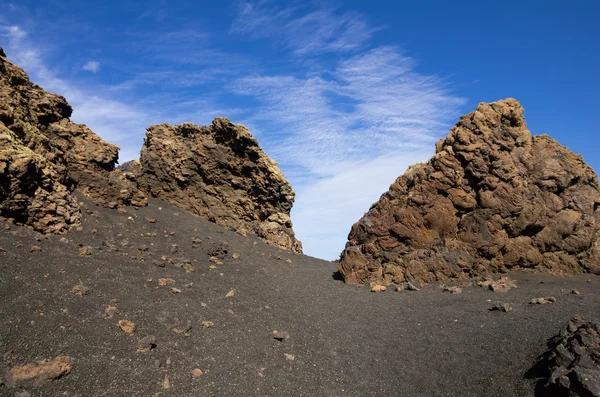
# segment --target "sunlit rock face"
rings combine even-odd
[[[119,171],[114,169],[118,158],[118,147],[104,141],[87,127],[70,121],[72,109],[63,96],[49,93],[30,81],[26,73],[8,60],[5,53],[0,48],[0,217],[10,218],[45,233],[63,232],[79,221],[79,209],[75,200],[68,194],[76,188],[100,204],[113,206],[128,205],[146,205],[146,199],[133,184],[125,180]]]
[[[435,156],[426,163],[413,166],[393,183],[390,188],[352,228],[338,268],[346,281],[351,283],[376,281],[385,283],[415,281],[426,283],[473,277],[520,267],[557,274],[600,273],[600,193],[597,176],[579,155],[574,154],[545,134],[533,137],[526,126],[521,105],[513,98],[491,103],[480,103],[476,110],[461,118],[445,139],[437,143]]]
[[[234,124],[223,118],[216,118],[210,126],[198,126],[188,123],[174,126],[167,124],[155,125],[148,128],[139,163],[135,162],[126,167],[143,191],[196,214],[213,222],[243,234],[256,234],[269,244],[299,253],[303,252],[301,244],[295,237],[290,216],[295,194],[276,162],[265,154],[256,140],[244,126]]]

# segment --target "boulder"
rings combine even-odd
[[[276,162],[265,154],[256,140],[244,126],[234,124],[223,118],[217,118],[208,126],[201,127],[188,123],[174,126],[167,124],[155,125],[148,128],[139,163],[128,164],[125,171],[128,177],[136,180],[141,190],[220,225],[243,234],[255,234],[269,244],[295,252],[301,253],[301,243],[295,238],[289,213],[294,201],[295,194]]]
[[[513,98],[491,103],[481,103],[474,112],[462,117],[446,138],[437,143],[435,156],[426,163],[413,166],[393,183],[390,188],[351,229],[348,241],[340,259],[339,270],[347,283],[382,281],[386,283],[399,283],[413,280],[427,283],[474,277],[520,268],[557,274],[600,273],[600,193],[597,176],[580,155],[574,154],[546,135],[532,136],[526,126],[521,105]]]
[[[30,185],[42,182],[37,175],[46,174],[44,185],[39,192],[45,191],[60,195],[64,199],[64,193],[78,189],[99,204],[105,205],[116,202],[120,205],[146,205],[146,199],[132,183],[126,180],[119,170],[114,170],[118,157],[118,147],[104,141],[85,125],[73,123],[70,119],[72,109],[63,96],[49,93],[31,82],[23,70],[9,61],[4,52],[0,50],[0,122],[4,141],[10,140],[10,144],[0,146],[0,159],[10,168],[17,157],[23,162],[23,156],[31,158],[29,169],[37,168],[36,172],[27,175],[31,178],[25,183]],[[51,203],[53,199],[38,197],[36,191],[21,184],[9,182],[10,175],[4,171],[2,183],[3,197],[29,197],[42,206],[32,213],[27,205],[15,206],[2,200],[0,216],[26,220],[27,224],[42,232],[53,232],[64,229],[45,226],[54,210],[45,208],[43,203]],[[66,217],[56,212],[57,219],[50,223],[68,225],[73,223]],[[21,155],[16,157],[16,151]],[[69,206],[72,202],[64,204]]]
[[[541,378],[538,387],[541,395],[563,397],[600,397],[600,328],[597,323],[586,321],[578,316],[574,316],[565,328],[557,335],[549,340],[546,352],[540,356],[530,374]]]

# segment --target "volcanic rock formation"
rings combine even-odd
[[[596,323],[583,320],[580,316],[576,316],[571,319],[566,328],[548,342],[548,350],[539,359],[532,372],[542,374],[544,378],[541,382],[540,395],[562,397],[600,397],[600,327]]]
[[[114,168],[118,158],[118,147],[105,142],[87,127],[70,121],[72,109],[63,96],[49,93],[31,82],[23,70],[9,61],[0,48],[0,139],[3,143],[0,147],[0,215],[29,225],[42,232],[60,232],[77,222],[79,210],[74,200],[67,194],[76,188],[99,203],[113,207],[124,204],[141,206],[146,204],[146,198]]]
[[[399,283],[405,281],[431,282],[474,277],[515,268],[527,268],[559,274],[573,274],[585,272],[600,274],[600,191],[596,174],[582,159],[546,135],[532,137],[526,126],[521,105],[514,98],[492,103],[481,103],[474,112],[462,117],[446,138],[436,144],[436,154],[428,163],[415,165],[393,183],[390,188],[351,229],[346,247],[341,256],[339,270],[347,282],[366,282]]]
[[[244,126],[233,124],[228,119],[216,118],[211,126],[201,127],[189,123],[173,126],[166,124],[152,126],[148,128],[139,163],[133,162],[125,167],[126,175],[136,180],[140,189],[179,207],[190,211],[215,223],[243,234],[254,233],[271,245],[301,253],[301,243],[295,238],[289,214],[293,204],[295,193],[275,162],[265,154],[249,131]]]

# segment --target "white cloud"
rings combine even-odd
[[[416,73],[415,61],[394,47],[380,47],[341,60],[334,69],[302,78],[295,76],[259,76],[240,79],[231,86],[235,93],[253,96],[263,104],[246,123],[259,126],[266,134],[261,143],[278,161],[297,192],[297,197],[292,216],[295,232],[304,245],[307,254],[327,259],[335,259],[343,249],[351,225],[358,220],[389,186],[409,165],[427,160],[433,152],[435,141],[447,132],[449,126],[463,100],[452,95],[441,78]]]
[[[24,38],[28,35],[26,33],[20,26],[16,25],[6,25],[4,26],[0,26],[0,37],[8,37],[9,39],[16,40]]]
[[[306,254],[316,256],[328,260],[337,259],[343,248],[352,225],[359,220],[374,202],[378,200],[381,194],[388,190],[391,183],[411,165],[424,160],[432,155],[433,150],[422,150],[415,151],[404,151],[380,156],[368,161],[348,164],[345,169],[329,177],[320,179],[298,189],[297,202],[292,211],[295,232],[304,245]]]
[[[98,72],[100,68],[100,63],[97,61],[88,61],[82,68],[83,70],[88,71],[94,73],[94,74]]]
[[[238,3],[237,16],[231,27],[231,32],[249,34],[255,37],[268,37],[280,42],[299,56],[312,55],[328,52],[343,52],[355,50],[362,47],[378,29],[369,26],[364,16],[356,13],[349,13],[338,14],[335,8],[322,8],[308,12],[306,7],[294,2],[293,6],[280,7],[269,1],[260,0],[254,2],[246,1]]]

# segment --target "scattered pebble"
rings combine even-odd
[[[192,379],[197,379],[201,377],[204,373],[201,369],[197,368],[196,368],[191,371],[191,375]]]
[[[578,295],[581,293],[576,289],[572,289],[571,292],[571,294]]]
[[[154,218],[148,216],[147,218],[146,216],[146,221],[149,223],[157,223],[157,220]]]
[[[172,287],[171,290],[171,292],[175,294],[183,292],[180,290],[182,289],[177,289],[179,288]]]
[[[445,286],[441,289],[445,292],[449,292],[453,294],[458,294],[462,293],[462,289],[460,287],[456,286]]]
[[[140,340],[139,342],[138,340],[138,345],[137,352],[147,352],[151,350],[157,346],[157,342],[156,337],[152,335],[148,335]]]
[[[235,292],[233,289],[231,290],[224,296],[228,298],[229,297],[233,297],[235,293]]]
[[[284,331],[274,331],[274,339],[278,340],[279,341],[283,341],[289,339],[290,337],[289,333]]]
[[[240,254],[238,253],[234,253],[233,255],[232,253],[232,258],[237,260],[238,259],[240,258]]]
[[[284,353],[284,355],[286,359],[286,360],[293,361],[295,360],[295,356],[291,354]]]
[[[491,278],[487,278],[484,280],[479,282],[478,285],[481,287],[487,288],[494,292],[506,292],[512,289],[517,288],[516,282],[508,277],[504,276],[499,279],[500,280],[495,281]]]
[[[420,291],[420,288],[416,287],[412,282],[407,282],[406,285],[406,289],[412,291]]]
[[[104,318],[112,318],[116,312],[117,310],[118,309],[114,306],[109,305],[105,310]]]
[[[211,321],[202,321],[202,323],[201,323],[204,328],[209,328],[214,326],[214,323]]]
[[[511,305],[507,303],[497,303],[489,310],[492,311],[499,311],[507,313],[508,312],[512,311],[513,309]]]
[[[136,324],[128,320],[119,320],[118,325],[120,329],[128,334],[132,335],[136,330],[137,328]]]
[[[79,253],[79,255],[84,256],[89,256],[91,255],[91,251],[90,247],[86,247],[88,246],[80,248]]]
[[[191,334],[190,332],[192,328],[191,322],[189,319],[186,324],[186,325],[175,327],[174,326],[171,330],[176,333],[179,334],[189,337]]]
[[[175,280],[171,278],[160,278],[158,281],[159,286],[166,286],[171,284],[175,284]]]
[[[186,272],[188,273],[195,272],[195,269],[192,264],[188,263],[185,263],[183,267]]]
[[[36,245],[35,245],[31,247],[30,252],[38,252],[42,251],[41,247]]]
[[[375,285],[371,285],[370,293],[371,292],[377,293],[379,292],[383,292],[387,290],[387,287],[382,285],[378,285],[374,284]]]
[[[47,384],[56,379],[69,374],[72,368],[71,358],[67,356],[59,356],[50,360],[38,362],[29,363],[23,366],[16,366],[9,370],[6,376],[6,384],[10,387],[20,387],[30,385],[38,387]]]
[[[224,262],[218,258],[213,256],[211,256],[209,260],[215,264],[218,265],[223,265]]]
[[[535,298],[531,299],[530,304],[549,304],[557,302],[555,297],[541,297],[539,298]]]
[[[90,294],[92,290],[91,288],[87,287],[80,283],[73,287],[72,292],[76,293],[77,295],[82,296]]]
[[[161,385],[163,389],[169,389],[170,387],[170,382],[168,376],[165,376],[164,380],[162,381]]]

